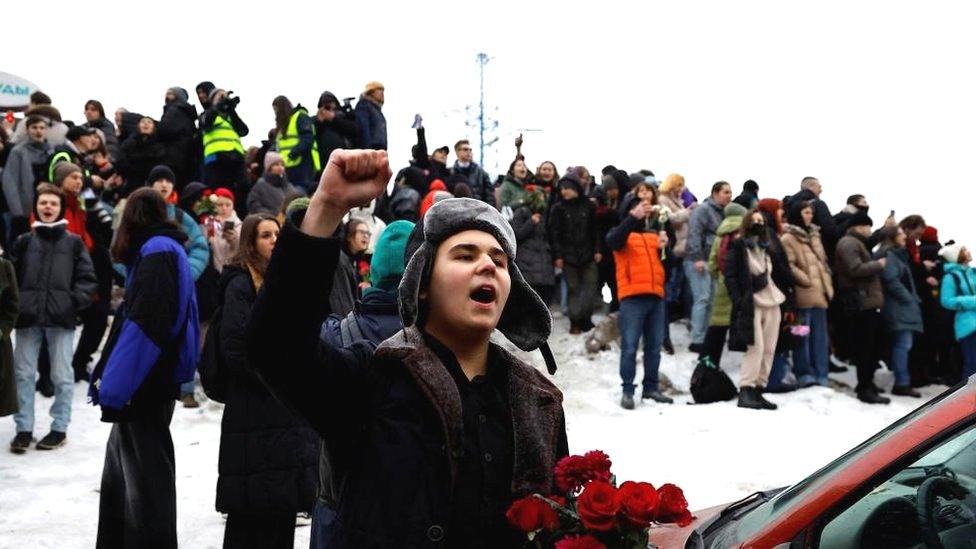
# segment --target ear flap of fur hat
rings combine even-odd
[[[530,351],[543,346],[551,333],[552,319],[548,307],[525,280],[513,259],[516,254],[516,242],[514,232],[507,220],[494,208],[480,201],[467,198],[451,198],[434,203],[412,232],[405,254],[406,267],[399,288],[399,309],[404,326],[411,326],[417,322],[419,314],[419,293],[425,278],[429,276],[438,245],[451,236],[466,230],[478,230],[492,235],[499,243],[510,259],[508,269],[511,280],[510,294],[497,327],[511,342],[524,351]]]

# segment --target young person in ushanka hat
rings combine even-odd
[[[435,203],[410,235],[398,298],[404,329],[375,348],[365,340],[340,349],[321,343],[320,328],[329,311],[328,297],[342,243],[332,237],[343,215],[352,207],[364,205],[381,193],[392,176],[385,151],[334,151],[306,213],[287,220],[266,274],[264,289],[252,310],[248,361],[282,400],[300,412],[323,437],[330,450],[335,474],[343,480],[332,547],[397,547],[444,543],[449,546],[519,546],[521,536],[506,523],[505,510],[512,501],[533,492],[552,493],[555,462],[568,453],[561,392],[541,373],[489,340],[496,328],[523,351],[542,348],[552,371],[554,364],[545,344],[552,327],[548,309],[523,279],[515,263],[515,238],[509,223],[493,208],[473,199],[450,199]]]

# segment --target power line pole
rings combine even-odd
[[[482,52],[477,54],[476,59],[479,66],[479,75],[480,79],[479,88],[480,91],[478,125],[479,123],[479,150],[480,148],[479,161],[480,165],[484,167],[484,160],[485,138],[484,140],[485,126],[484,99],[484,71],[485,67],[490,60],[487,54]]]

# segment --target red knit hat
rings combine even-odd
[[[235,196],[231,190],[222,187],[215,190],[213,194],[218,197],[229,199],[231,202],[235,202]]]

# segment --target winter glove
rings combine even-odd
[[[764,273],[759,275],[753,275],[751,278],[751,284],[753,293],[760,292],[768,286],[769,282],[768,274]]]

